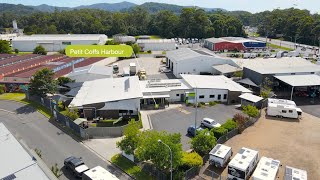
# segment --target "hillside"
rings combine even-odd
[[[0,12],[3,13],[8,13],[17,14],[15,13],[19,12],[19,14],[30,14],[36,12],[37,12],[39,11],[33,8],[34,7],[25,6],[20,4],[16,5],[12,4],[0,3]]]

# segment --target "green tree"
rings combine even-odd
[[[141,49],[139,45],[138,44],[134,44],[132,45],[133,51],[136,55],[137,54],[141,51]]]
[[[243,112],[243,113],[248,115],[250,117],[258,117],[260,112],[259,113],[259,108],[258,110],[255,106],[249,105],[245,106],[242,106]]]
[[[34,48],[33,54],[37,54],[46,55],[47,53],[47,52],[43,46],[39,45],[40,46],[35,47],[35,50]]]
[[[146,131],[142,133],[135,155],[136,154],[138,158],[138,159],[146,161],[152,161],[155,166],[160,169],[165,170],[169,170],[170,168],[170,154],[169,150],[165,145],[158,142],[159,139],[170,147],[172,151],[173,165],[173,169],[176,169],[181,163],[182,154],[181,135],[179,134],[168,134],[167,132],[161,131],[163,132],[153,131]]]
[[[221,126],[222,127],[212,128],[211,130],[215,137],[218,139],[226,134],[227,134],[228,130]]]
[[[60,86],[71,82],[75,82],[75,80],[72,80],[72,79],[68,77],[62,77],[64,76],[60,77],[57,79],[58,85],[60,85]]]
[[[206,129],[202,131],[200,131],[193,139],[192,137],[191,144],[191,148],[195,150],[199,155],[203,156],[210,152],[210,151],[216,144],[216,139],[213,134],[213,133]]]
[[[203,164],[203,160],[202,158],[198,153],[194,152],[189,153],[185,152],[183,152],[182,157],[182,159],[181,166],[186,168],[187,169],[195,167],[201,167]]]
[[[54,79],[54,72],[51,70],[47,68],[45,68],[36,72],[31,78],[29,86],[30,87],[29,90],[31,95],[38,95],[42,97],[45,97],[47,93],[53,94],[56,91],[57,85],[56,81]]]
[[[272,81],[267,77],[266,77],[263,82],[260,89],[260,96],[264,98],[264,99],[269,98],[272,94]]]
[[[70,108],[72,109],[66,108],[66,111],[62,112],[62,114],[68,117],[72,120],[75,120],[79,118],[78,109],[75,107]]]
[[[5,85],[1,84],[0,84],[0,94],[6,93],[5,92],[5,88],[6,90]]]
[[[222,124],[221,128],[222,127],[228,130],[229,131],[233,130],[233,129],[237,128],[237,124],[233,119],[229,119],[223,124]]]
[[[118,142],[117,143],[117,147],[119,148],[127,154],[134,154],[135,150],[137,149],[140,138],[141,132],[139,129],[139,124],[138,124],[134,120],[130,121],[128,125],[124,130],[124,136],[122,140]]]
[[[10,54],[11,52],[11,48],[9,42],[5,40],[0,40],[0,54],[7,53],[5,54]]]

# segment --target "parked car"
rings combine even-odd
[[[193,125],[189,127],[188,126],[187,133],[187,134],[193,137],[194,137],[196,133],[195,134],[196,130],[198,132],[204,130],[201,126],[195,128],[195,126]]]
[[[203,118],[203,120],[201,122],[201,126],[209,128],[217,128],[221,126],[222,125],[218,123],[214,120],[209,118]]]
[[[80,178],[81,178],[84,172],[90,169],[84,164],[84,163],[81,158],[73,157],[75,156],[71,156],[69,157],[64,160],[64,164],[65,168],[70,170],[75,177]]]

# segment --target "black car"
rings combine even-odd
[[[204,130],[201,126],[200,126],[196,128],[195,127],[193,124],[192,126],[188,127],[187,134],[193,137],[195,136],[195,131],[199,131],[197,132]]]
[[[83,173],[84,172],[90,169],[84,164],[84,163],[81,158],[73,157],[75,156],[71,156],[67,158],[64,161],[64,165],[66,169],[70,169],[72,171],[73,175],[79,178],[81,178]]]

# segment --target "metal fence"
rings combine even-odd
[[[191,179],[198,175],[200,171],[200,168],[198,167],[194,167],[188,170],[184,173],[184,179],[187,180]]]
[[[85,130],[86,135],[87,133],[88,138],[94,138],[111,137],[119,137],[123,135],[123,132],[127,125],[119,127],[90,127],[86,129]]]
[[[153,164],[144,162],[142,162],[138,163],[138,164],[144,172],[147,172],[151,174],[158,180],[166,180],[170,179],[170,175],[168,175],[155,167]]]

